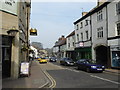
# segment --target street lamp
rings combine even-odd
[[[15,28],[13,28],[7,31],[7,32],[9,36],[16,36],[17,32],[20,32]]]

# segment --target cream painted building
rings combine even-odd
[[[100,1],[97,6],[91,10],[85,15],[83,16],[75,22],[74,23],[75,26],[76,48],[80,47],[80,46],[84,48],[82,49],[85,49],[85,46],[91,46],[92,55],[92,59],[97,60],[95,61],[99,64],[102,64],[106,66],[106,68],[120,68],[120,6],[120,0],[112,0],[109,2],[105,2],[108,0],[97,0]],[[88,37],[90,41],[83,42],[86,40],[85,31],[87,30],[91,32],[88,32]],[[89,23],[88,27],[85,27],[85,23],[87,19],[89,21],[88,25]],[[85,51],[85,50],[75,50],[76,53],[80,52],[81,53]],[[82,55],[81,56],[84,56],[84,52]],[[80,54],[79,53],[79,56],[80,58]],[[86,48],[87,52],[88,50]],[[83,43],[78,43],[81,42]],[[83,58],[85,57],[81,57]]]
[[[109,4],[107,5],[108,19],[108,44],[110,51],[110,66],[116,68],[120,68],[120,0],[115,0],[113,1]]]
[[[21,0],[24,2],[19,2],[16,0],[4,0],[0,1],[0,34],[0,36],[3,38],[0,38],[2,42],[0,45],[2,56],[2,58],[0,58],[0,61],[2,61],[2,74],[3,78],[9,77],[12,78],[17,78],[19,77],[20,63],[23,61],[28,61],[28,52],[27,47],[28,49],[29,34],[28,29],[29,31],[29,23],[30,15],[31,1],[27,0]]]
[[[66,51],[66,57],[69,57],[73,59],[74,61],[75,57],[75,51],[74,53],[75,47],[75,42],[76,44],[75,39],[75,30],[71,32],[66,38],[66,48],[67,46]]]

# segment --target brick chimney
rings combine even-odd
[[[63,34],[61,37],[61,39],[62,41],[65,37]]]

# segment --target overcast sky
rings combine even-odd
[[[32,28],[36,28],[38,31],[38,35],[36,36],[30,36],[30,41],[33,42],[40,42],[42,43],[44,48],[50,48],[54,46],[54,44],[62,34],[63,35],[66,37],[69,34],[74,30],[74,27],[73,22],[74,22],[80,18],[81,16],[82,11],[88,12],[90,10],[96,6],[96,0],[93,0],[93,2],[89,0],[88,1],[90,2],[87,2],[87,0],[84,1],[86,2],[81,2],[77,0],[73,0],[76,2],[65,2],[67,0],[64,0],[64,2],[58,2],[54,2],[54,0],[50,2],[51,1],[44,0],[44,2],[38,0],[33,2],[33,0],[32,0],[31,15],[31,21],[30,25]]]

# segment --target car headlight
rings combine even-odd
[[[69,64],[71,62],[66,62]]]
[[[102,66],[102,68],[105,68],[105,66]]]
[[[91,66],[91,68],[98,68],[95,66]]]

